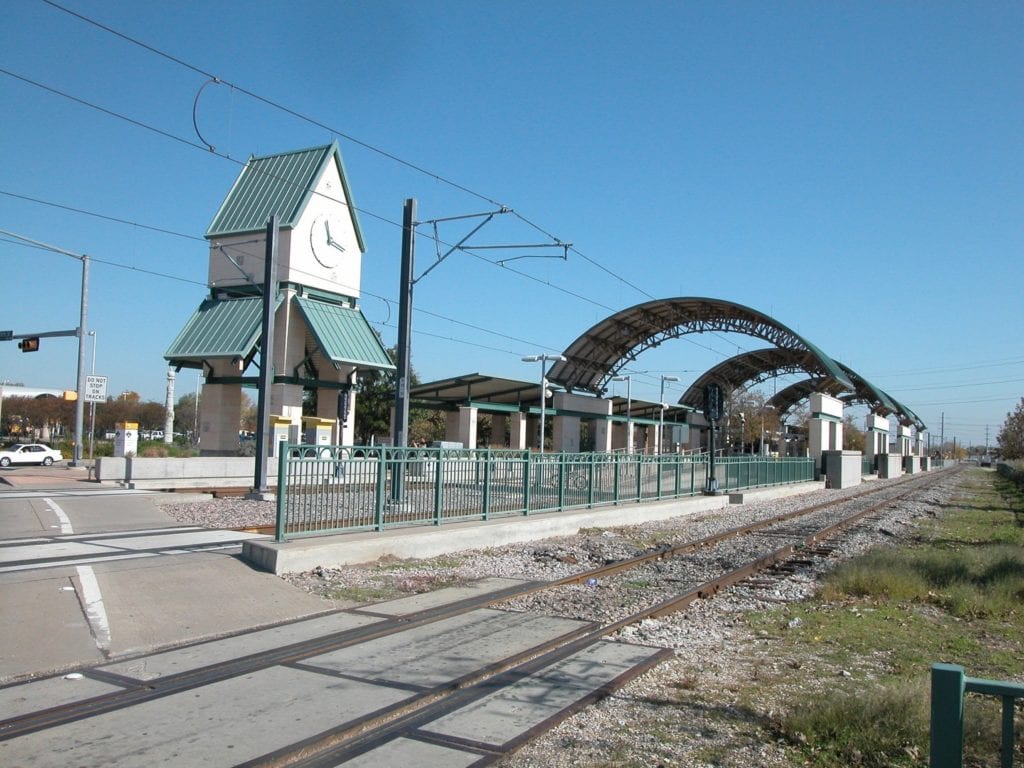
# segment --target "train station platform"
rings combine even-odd
[[[624,526],[713,511],[734,504],[799,495],[823,489],[825,482],[805,482],[710,496],[697,496],[650,502],[633,502],[565,512],[555,512],[431,526],[392,528],[379,532],[363,532],[303,538],[282,542],[264,539],[243,542],[242,558],[260,569],[277,574],[308,571],[316,567],[334,567],[372,562],[384,557],[403,559],[436,557],[458,551],[501,546],[552,537],[574,535],[585,528]]]

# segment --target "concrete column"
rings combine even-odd
[[[525,413],[519,412],[509,416],[509,431],[510,435],[509,444],[510,448],[516,450],[526,450],[527,426],[527,417]]]
[[[646,425],[644,428],[644,452],[648,454],[653,454],[657,448],[657,437],[658,425]]]
[[[897,453],[902,456],[912,455],[911,446],[911,432],[910,427],[901,425],[897,428]]]
[[[927,446],[927,432],[923,430],[916,433],[916,455],[920,457],[926,456]]]
[[[460,442],[460,413],[457,411],[448,411],[446,413],[445,442]]]
[[[476,407],[464,406],[459,408],[458,419],[458,441],[462,443],[465,448],[474,449],[477,447],[477,418],[478,410]]]
[[[553,437],[552,450],[556,452],[580,452],[580,418],[576,416],[558,416],[553,419],[553,426],[552,433]]]
[[[594,450],[597,452],[610,452],[612,448],[612,434],[611,423],[607,418],[599,419],[592,421],[594,437]]]
[[[625,421],[613,422],[612,429],[612,450],[621,451],[626,450],[628,444],[627,433],[627,425]]]
[[[703,414],[696,412],[692,412],[687,414],[686,418],[689,429],[689,442],[688,446],[690,451],[698,451],[702,449],[704,438],[704,432],[710,427]]]
[[[503,413],[491,413],[491,437],[489,443],[491,447],[502,448],[506,447],[505,434],[508,423],[508,417]]]
[[[809,421],[809,455],[820,469],[823,451],[841,451],[842,445],[842,425],[843,403],[838,399],[822,393],[813,393],[810,398],[811,417]]]
[[[237,456],[239,452],[239,435],[241,408],[241,384],[218,384],[204,383],[200,397],[199,422],[200,456]],[[211,379],[220,376],[236,376],[240,374],[240,365],[227,361],[214,363]]]
[[[888,450],[888,442],[889,422],[887,418],[876,414],[868,414],[865,423],[865,456],[872,461],[872,466],[877,467],[876,457],[886,454]]]

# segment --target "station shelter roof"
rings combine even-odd
[[[464,406],[473,406],[485,412],[539,412],[540,383],[515,380],[478,373],[470,373],[417,385],[410,388],[410,399],[416,406],[442,410],[449,410]],[[607,399],[612,402],[612,420],[624,421],[628,418],[641,422],[646,420],[657,421],[659,404],[635,399],[612,397]],[[669,405],[665,413],[665,422],[680,422],[685,420],[685,414],[693,409],[678,405]],[[549,389],[556,391],[560,388],[549,385]],[[556,414],[564,412],[555,410]]]
[[[580,390],[602,395],[611,380],[622,368],[635,360],[641,353],[666,341],[689,334],[714,331],[739,333],[759,338],[779,348],[787,349],[801,355],[806,365],[820,368],[845,389],[853,389],[854,385],[839,366],[813,344],[773,318],[754,309],[720,299],[697,297],[681,297],[654,300],[625,309],[599,322],[574,341],[562,354],[567,360],[554,363],[549,374],[550,380],[565,387],[570,391]]]

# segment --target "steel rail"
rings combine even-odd
[[[130,687],[83,700],[29,713],[0,721],[0,742],[23,735],[96,716],[282,664],[296,664],[308,658],[380,638],[541,591],[618,573],[650,562],[693,551],[830,507],[894,489],[891,484],[839,499],[823,502],[705,537],[697,541],[674,545],[556,580],[515,585],[499,591],[467,598],[400,617],[388,618],[374,624],[338,632],[141,683],[127,677],[116,681]],[[564,649],[567,656],[635,622],[681,610],[698,598],[713,596],[722,588],[738,582],[791,556],[798,548],[791,544],[703,585],[607,625],[591,623],[447,683],[395,708],[385,719],[400,717],[397,710],[419,712],[457,689],[470,688],[523,663]],[[882,500],[867,511],[858,512],[849,519],[855,521],[874,511],[942,480],[944,475],[901,480],[898,485],[913,485],[902,494]],[[804,546],[820,540],[824,531],[841,530],[844,520],[806,538]],[[83,670],[86,675],[110,682],[113,677],[101,669]],[[365,731],[369,724],[356,722],[344,725],[346,734]],[[369,614],[368,610],[355,609],[339,612]]]
[[[365,727],[360,731],[346,726],[305,741],[291,750],[287,747],[243,764],[237,768],[330,768],[401,735],[410,734],[431,721],[494,693],[498,690],[586,648],[632,624],[677,612],[699,599],[711,598],[721,591],[788,560],[797,553],[839,533],[877,511],[938,482],[942,477],[917,482],[896,497],[890,497],[805,536],[801,542],[787,545],[685,592],[610,623],[596,626],[568,642],[550,641],[548,650],[468,688],[453,689],[451,695],[426,702],[414,709],[397,712],[394,717],[374,727]],[[551,717],[515,742],[515,747],[573,714],[580,706],[576,706]],[[617,681],[621,685],[673,654],[666,649],[666,655]],[[813,511],[866,496],[870,493],[860,493],[842,500],[818,504],[805,509]],[[587,697],[588,703],[615,689],[610,683]],[[657,552],[629,560],[636,565],[659,559]],[[483,753],[479,766],[500,758],[502,754]],[[545,588],[570,584],[578,579],[572,578],[549,583]],[[619,563],[587,573],[607,572]],[[788,520],[798,515],[787,513],[776,517]],[[749,525],[730,530],[745,534]],[[884,489],[872,489],[871,493],[877,493]]]

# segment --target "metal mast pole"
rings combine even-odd
[[[416,199],[406,199],[403,211],[403,228],[400,273],[400,298],[396,382],[395,418],[392,443],[394,447],[407,447],[408,441],[411,338],[415,236]],[[392,497],[395,501],[402,499],[404,480],[402,463],[395,463],[392,481]]]
[[[393,443],[395,447],[407,447],[409,408],[408,397],[410,369],[410,355],[415,237],[415,219],[416,203],[415,199],[407,199],[404,206],[403,217],[403,227],[400,275],[400,297],[397,360],[396,407]]]
[[[267,432],[270,419],[270,392],[273,380],[273,346],[277,289],[277,274],[276,261],[278,238],[278,215],[272,214],[267,224],[262,313],[262,334],[260,354],[260,370],[258,388],[255,479],[253,491],[253,496],[263,496],[269,492],[267,481],[267,467],[269,436]]]

